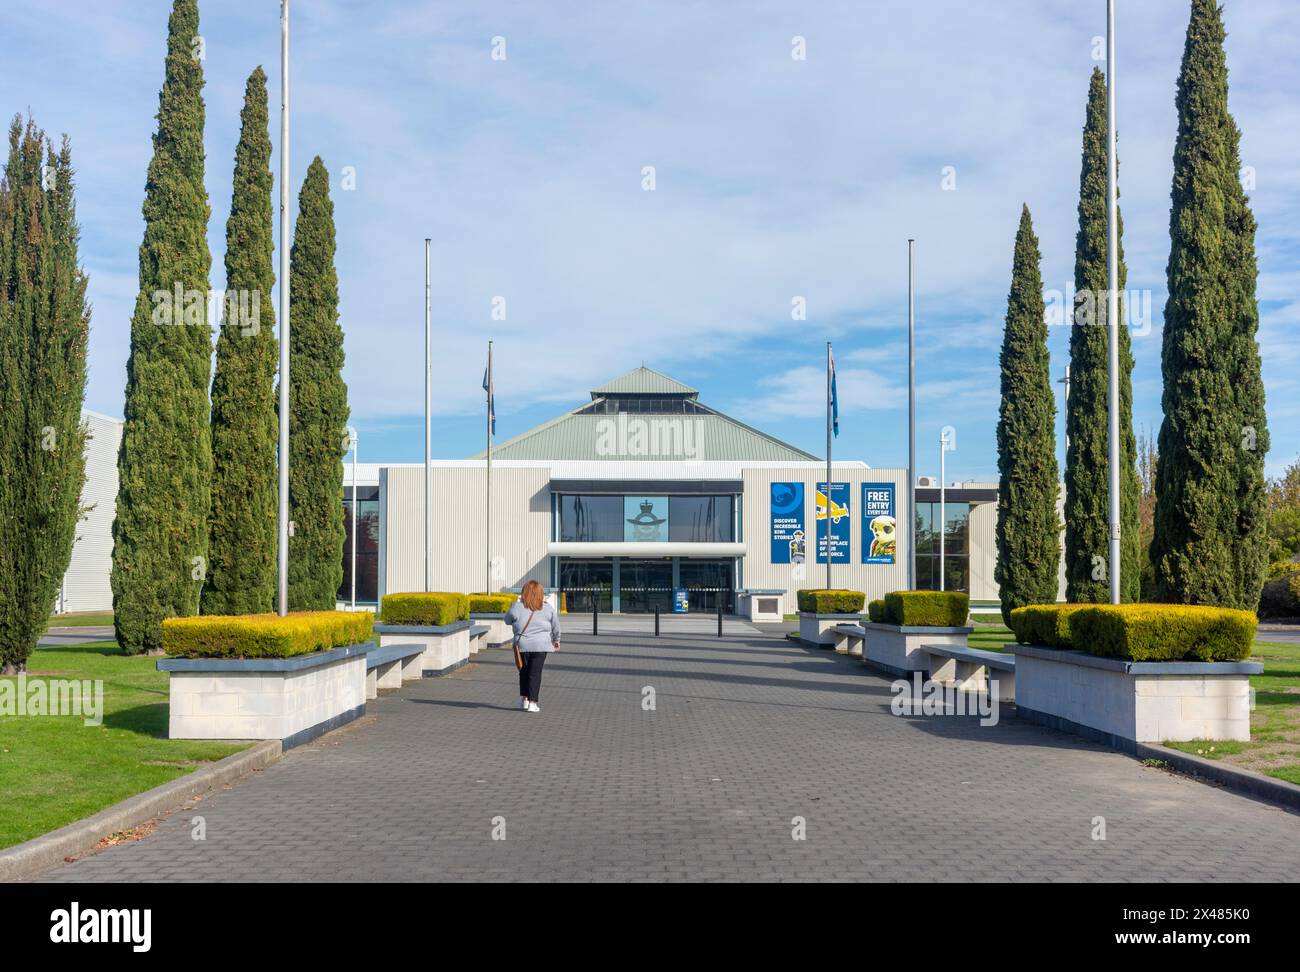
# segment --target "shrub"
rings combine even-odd
[[[969,612],[969,596],[963,592],[917,591],[898,591],[885,595],[885,619],[888,623],[904,626],[960,627],[967,623]]]
[[[278,658],[295,656],[368,641],[372,638],[373,614],[368,612],[321,611],[291,613],[284,617],[273,614],[191,616],[167,619],[162,622],[162,644],[166,654],[179,657]]]
[[[498,614],[507,612],[518,599],[517,595],[506,593],[489,594],[478,593],[469,595],[469,614]]]
[[[388,594],[383,597],[381,616],[385,624],[397,624],[439,626],[466,619],[469,615],[469,595],[452,592],[413,592]]]
[[[1011,613],[1010,626],[1019,643],[1062,649],[1075,647],[1071,636],[1070,620],[1072,615],[1081,609],[1096,606],[1091,604],[1061,603],[1032,605],[1014,609]]]
[[[856,614],[862,611],[865,598],[865,592],[834,589],[802,589],[797,592],[798,609],[802,612],[824,614]]]
[[[1300,570],[1294,570],[1267,581],[1263,587],[1259,612],[1260,616],[1289,618],[1300,616]]]
[[[876,623],[883,623],[886,619],[886,605],[884,599],[877,599],[869,602],[867,607],[869,621]]]
[[[1251,612],[1219,607],[1162,604],[1092,605],[1077,611],[1069,621],[1074,643],[1095,655],[1138,661],[1233,661],[1246,658],[1250,655],[1258,619]]]

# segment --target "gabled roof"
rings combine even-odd
[[[698,395],[698,391],[672,378],[645,366],[641,366],[591,391],[592,400],[608,395],[684,395],[694,397]]]

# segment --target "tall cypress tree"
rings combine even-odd
[[[1151,550],[1158,598],[1164,601],[1220,605],[1252,610],[1257,607],[1267,560],[1263,460],[1268,444],[1257,335],[1258,315],[1255,293],[1254,220],[1239,178],[1239,131],[1228,110],[1224,28],[1214,0],[1193,0],[1177,90],[1178,132],[1175,148],[1170,227],[1171,238],[1162,355],[1164,417],[1159,435],[1154,534]]]
[[[1107,573],[1109,542],[1109,421],[1107,227],[1106,82],[1101,70],[1094,68],[1090,83],[1084,130],[1076,243],[1074,324],[1070,339],[1070,390],[1066,419],[1067,446],[1065,476],[1065,567],[1068,601],[1109,603],[1110,589]],[[1141,567],[1140,505],[1141,489],[1136,467],[1136,444],[1132,420],[1132,359],[1130,334],[1125,323],[1123,297],[1127,278],[1119,219],[1118,287],[1120,291],[1119,366],[1120,393],[1121,591],[1123,601],[1139,600]]]
[[[336,239],[328,172],[318,156],[311,163],[299,197],[299,209],[290,257],[291,301],[290,350],[291,354],[290,405],[290,515],[295,527],[289,549],[289,607],[293,610],[333,609],[343,577],[342,558],[345,540],[342,463],[349,409],[341,372],[344,361],[343,334],[338,315],[338,281],[334,263]]]
[[[212,389],[212,434],[213,468],[208,577],[202,595],[201,609],[207,614],[236,614],[272,611],[276,594],[277,505],[277,428],[275,408],[275,378],[278,358],[272,297],[273,268],[271,144],[268,129],[268,105],[265,73],[259,66],[247,81],[240,140],[236,149],[232,202],[226,230],[226,314],[217,341],[216,369]]]
[[[79,418],[85,390],[89,310],[85,298],[87,279],[78,264],[78,238],[70,148],[66,137],[58,154],[40,130],[15,118],[10,130],[9,154],[0,191],[0,674],[20,673],[46,626],[71,556],[85,475],[85,430]]]
[[[1038,244],[1027,205],[1023,207],[1015,243],[1012,277],[1001,355],[1001,400],[997,433],[999,476],[996,579],[999,585],[1002,616],[1008,621],[1013,607],[1056,601],[1060,550],[1060,522],[1057,511],[1059,488],[1055,446],[1055,401],[1052,388]]]
[[[197,0],[174,0],[169,26],[165,73],[143,207],[145,230],[139,253],[139,291],[132,321],[124,409],[125,423],[118,463],[120,481],[115,520],[112,582],[117,639],[129,653],[160,649],[162,619],[195,614],[206,569],[211,472],[208,390],[213,340],[207,314],[211,260],[206,235],[209,207],[204,181],[202,64],[192,46],[199,35]]]

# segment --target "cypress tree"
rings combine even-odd
[[[46,626],[71,556],[85,475],[85,431],[80,415],[85,389],[89,310],[85,298],[87,279],[78,264],[78,238],[70,148],[66,136],[58,153],[30,119],[25,128],[16,116],[10,129],[9,154],[0,191],[0,674],[20,673]]]
[[[226,313],[217,341],[216,367],[212,389],[212,424],[213,475],[209,536],[209,572],[200,603],[205,614],[266,613],[274,608],[277,577],[277,428],[275,406],[275,379],[278,355],[274,332],[271,144],[268,129],[268,105],[265,73],[259,66],[247,81],[240,140],[236,149],[232,202],[226,230]]]
[[[293,610],[325,610],[334,608],[343,573],[342,558],[345,540],[342,460],[346,451],[345,430],[349,415],[346,386],[340,375],[344,361],[343,335],[338,316],[338,282],[334,263],[336,240],[328,173],[319,156],[311,163],[299,197],[299,209],[290,256],[291,299],[290,462],[290,515],[295,527],[289,550],[289,607]]]
[[[1258,311],[1255,294],[1254,220],[1239,178],[1239,131],[1228,110],[1224,28],[1214,0],[1193,0],[1177,90],[1178,132],[1175,148],[1170,225],[1171,242],[1162,352],[1163,420],[1159,435],[1154,532],[1151,553],[1159,599],[1172,602],[1220,605],[1250,610],[1257,608],[1267,560],[1263,458],[1269,446],[1257,339]]]
[[[124,410],[125,423],[118,463],[120,481],[115,520],[112,583],[117,639],[128,653],[160,649],[162,619],[195,614],[206,569],[211,472],[208,388],[212,353],[211,329],[207,320],[210,260],[206,234],[209,209],[204,180],[202,65],[192,46],[200,31],[196,0],[175,0],[169,22],[165,74],[143,205],[145,229],[139,252],[139,291],[132,320]]]
[[[1103,73],[1095,67],[1091,77],[1084,129],[1076,243],[1074,324],[1070,338],[1070,389],[1066,420],[1067,443],[1065,477],[1065,548],[1066,598],[1071,602],[1109,603],[1110,587],[1106,570],[1109,558],[1109,421],[1107,230],[1106,82]],[[1136,466],[1136,443],[1132,420],[1132,353],[1123,302],[1127,276],[1122,244],[1123,218],[1119,219],[1118,287],[1120,291],[1119,364],[1120,398],[1121,600],[1136,601],[1140,595],[1143,547],[1140,532],[1141,488]]]
[[[1038,241],[1034,233],[1028,206],[1023,207],[1015,243],[1012,278],[1001,355],[1001,400],[997,433],[999,478],[996,579],[999,585],[1002,616],[1008,621],[1013,607],[1056,601],[1060,550],[1060,522],[1057,511],[1059,488],[1055,446],[1055,402],[1051,380]]]

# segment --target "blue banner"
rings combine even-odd
[[[816,494],[815,498],[817,539],[817,563],[826,564],[827,528],[829,523],[830,563],[850,563],[850,546],[851,520],[849,511],[850,503],[850,485],[845,482],[832,483],[829,492],[829,505],[827,501],[827,483],[816,483]]]
[[[897,526],[895,506],[895,485],[891,483],[862,483],[862,564],[895,564],[897,560]]]
[[[804,563],[806,558],[804,487],[803,482],[772,482],[771,488],[771,563],[776,564],[789,564]]]

